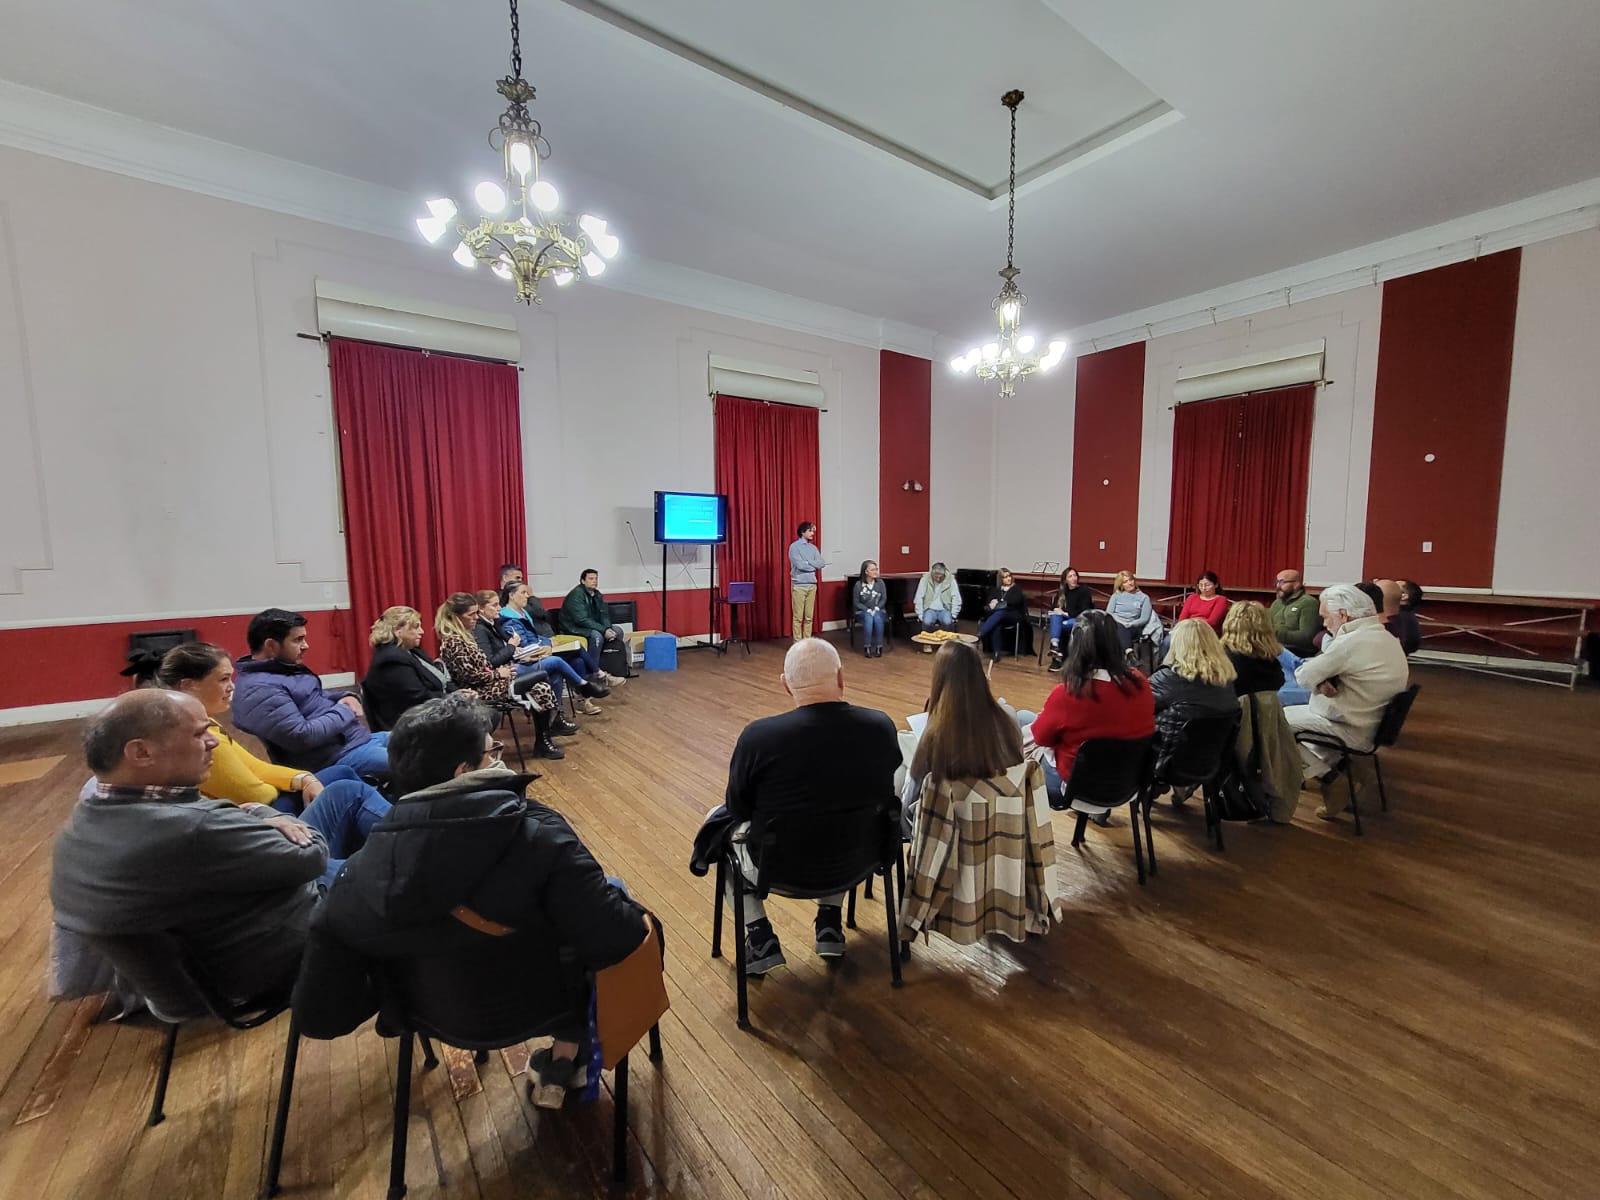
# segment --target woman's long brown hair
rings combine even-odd
[[[953,641],[941,648],[934,661],[928,719],[910,768],[914,777],[930,776],[937,781],[988,779],[1023,761],[1022,737],[1017,723],[992,697],[978,652],[970,645]]]

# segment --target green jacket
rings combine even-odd
[[[561,609],[561,625],[563,631],[590,639],[603,638],[604,631],[612,626],[607,604],[603,595],[597,591],[592,593],[580,583],[567,594]]]
[[[1316,633],[1323,628],[1318,597],[1303,591],[1296,599],[1287,602],[1280,598],[1274,600],[1269,609],[1276,633],[1283,646],[1301,658],[1311,657],[1317,652],[1313,640]]]

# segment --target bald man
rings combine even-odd
[[[121,696],[90,721],[84,739],[86,760],[96,779],[95,788],[76,805],[55,845],[50,893],[58,926],[80,935],[107,936],[167,933],[177,936],[223,994],[242,1002],[291,985],[297,971],[329,851],[320,832],[260,804],[245,809],[229,801],[203,799],[197,787],[208,772],[217,739],[203,706],[190,695],[145,688]]]
[[[752,721],[740,735],[731,759],[725,804],[736,823],[732,832],[751,831],[751,841],[758,840],[769,817],[797,811],[822,817],[876,808],[889,810],[895,806],[894,778],[901,761],[895,723],[884,713],[847,704],[841,663],[836,648],[819,638],[804,638],[794,643],[786,654],[781,682],[793,703],[793,711]],[[746,893],[746,974],[761,975],[786,962],[761,901]],[[843,894],[820,898],[814,926],[816,953],[826,958],[842,957],[845,947],[841,916]],[[737,848],[744,876],[753,884],[757,867],[742,844]]]
[[[1417,585],[1389,579],[1377,579],[1372,582],[1379,588],[1383,601],[1383,606],[1380,614],[1387,631],[1399,641],[1404,652],[1409,656],[1420,648],[1421,636],[1420,622],[1411,607],[1414,601],[1410,599],[1413,593],[1420,599],[1421,590]]]
[[[1318,599],[1305,591],[1300,571],[1287,569],[1278,572],[1275,583],[1276,596],[1269,609],[1280,644],[1301,660],[1317,654],[1316,637],[1324,628],[1320,615]]]

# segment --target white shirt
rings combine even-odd
[[[1409,675],[1406,656],[1398,640],[1385,629],[1380,616],[1351,619],[1325,644],[1321,654],[1304,662],[1296,672],[1296,682],[1311,691],[1309,711],[1341,727],[1340,735],[1347,743],[1364,748],[1370,746],[1389,700],[1407,688]],[[1316,693],[1317,685],[1338,676],[1338,694],[1331,697]]]

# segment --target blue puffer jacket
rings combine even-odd
[[[247,656],[235,661],[236,681],[232,705],[233,724],[265,742],[270,756],[298,769],[316,771],[334,764],[345,753],[369,740],[371,735],[351,709],[338,703],[323,690],[319,677],[304,665],[255,660]]]

